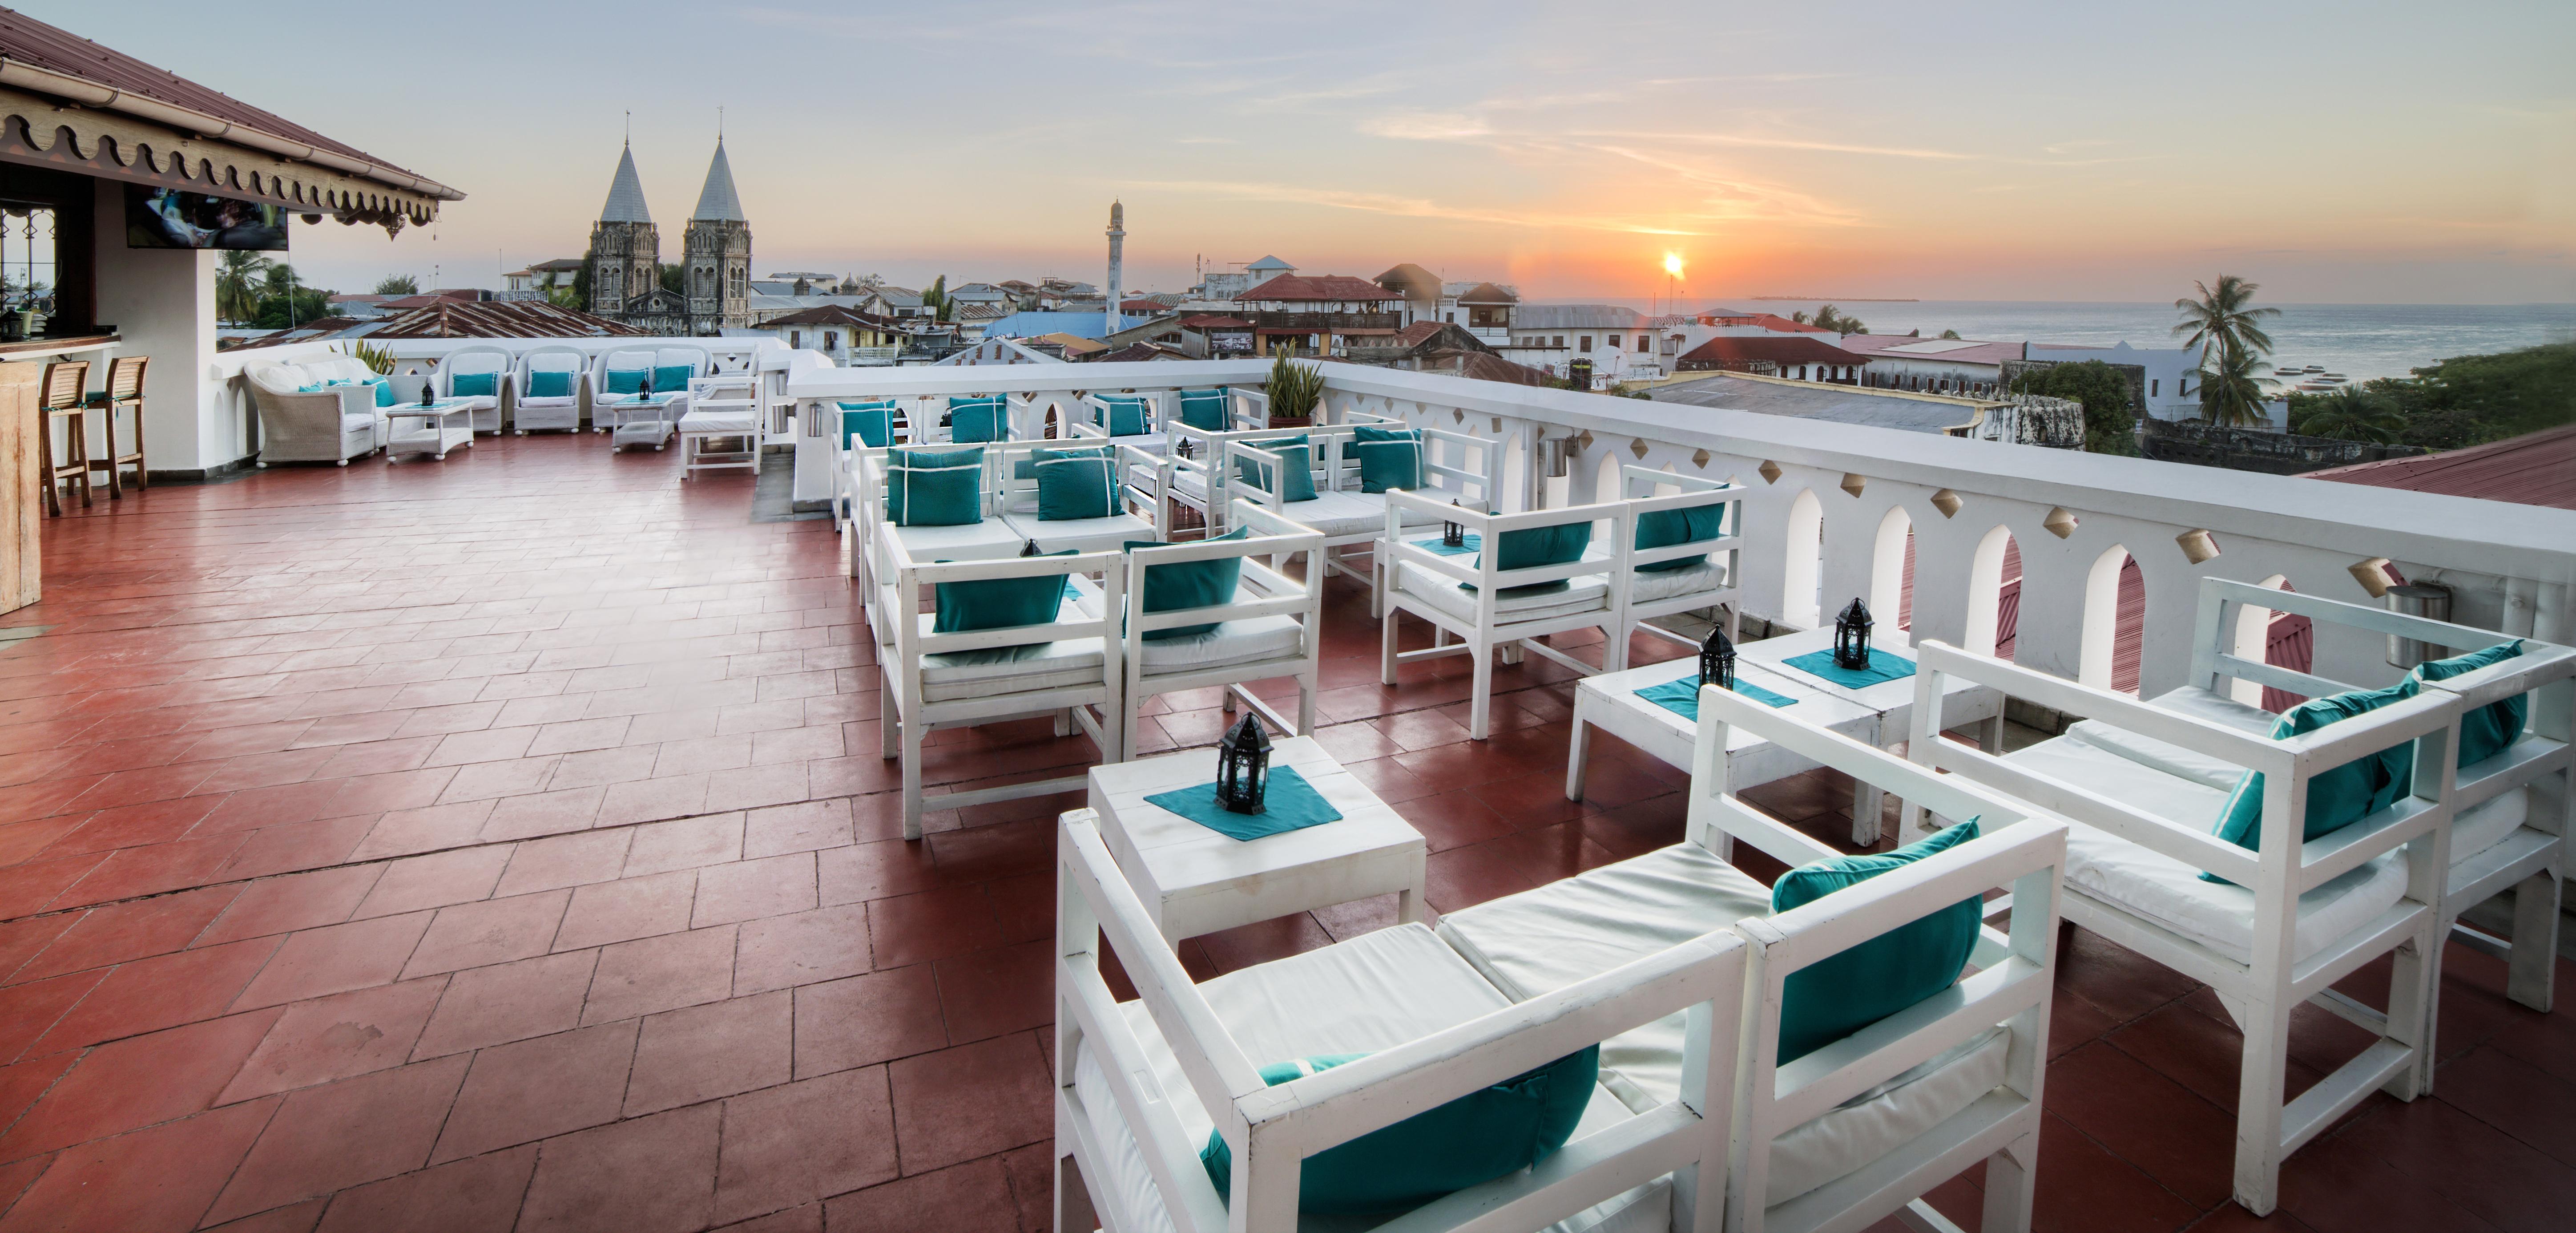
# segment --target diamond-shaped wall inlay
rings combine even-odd
[[[2210,533],[2204,529],[2191,529],[2178,535],[2175,540],[2192,564],[2202,564],[2221,555],[2221,550]]]
[[[1711,459],[1711,454],[1704,448],[1695,452],[1692,459],[1695,468],[1704,470]]]
[[[2079,523],[2076,517],[2062,507],[2054,507],[2043,520],[2043,527],[2058,538],[2067,539],[2077,528]]]
[[[1648,446],[1642,439],[1632,439],[1629,449],[1633,457],[1642,461],[1650,450]]]
[[[1862,476],[1857,473],[1846,473],[1839,485],[1843,491],[1856,498],[1863,494],[1866,484],[1866,477]]]
[[[1784,471],[1773,461],[1765,460],[1758,469],[1758,473],[1762,476],[1766,483],[1776,483]]]
[[[1963,500],[1953,491],[1945,488],[1936,492],[1930,499],[1931,504],[1946,518],[1954,517],[1963,506]]]

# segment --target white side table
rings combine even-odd
[[[1908,738],[1917,681],[1911,676],[1852,689],[1784,664],[1790,658],[1832,648],[1835,635],[1831,626],[1738,645],[1739,663],[1751,662],[1813,690],[1839,697],[1871,709],[1879,716],[1877,735],[1866,739],[1883,746]],[[1979,743],[1986,753],[2002,753],[2004,697],[1995,689],[1954,677],[1947,679],[1941,715],[1955,725],[1978,724]],[[1880,812],[1877,789],[1864,787],[1860,793],[1868,799],[1855,804],[1853,840],[1866,845],[1878,838]],[[1871,631],[1872,648],[1915,658],[1907,632],[1883,625]]]
[[[1167,941],[1389,893],[1399,894],[1399,921],[1422,920],[1427,847],[1421,835],[1308,736],[1275,740],[1270,765],[1293,767],[1344,816],[1339,820],[1251,840],[1236,840],[1144,800],[1148,796],[1210,783],[1216,778],[1217,752],[1210,748],[1091,768],[1088,805],[1098,813],[1103,839]]]
[[[448,451],[458,446],[472,447],[474,437],[472,400],[463,399],[442,399],[429,404],[401,403],[382,409],[391,425],[386,450],[388,462],[402,453],[428,453],[443,461]],[[406,427],[405,421],[419,421],[416,427]]]
[[[1582,679],[1578,684],[1565,792],[1569,800],[1583,800],[1589,729],[1599,728],[1680,769],[1691,769],[1697,736],[1697,722],[1638,695],[1634,691],[1697,675],[1696,659],[1687,657]],[[1876,737],[1877,714],[1862,705],[1823,693],[1783,674],[1770,673],[1739,661],[1737,680],[1797,699],[1788,712],[1802,720],[1866,743]],[[1729,792],[1736,792],[1813,769],[1817,764],[1738,727],[1729,731]]]

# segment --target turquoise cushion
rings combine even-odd
[[[898,449],[889,452],[886,472],[887,516],[900,526],[973,524],[981,521],[982,448],[976,447],[943,451]]]
[[[528,397],[544,398],[569,397],[573,392],[575,374],[569,371],[553,370],[536,370],[529,373]]]
[[[1593,528],[1590,521],[1503,532],[1496,540],[1496,569],[1505,570],[1569,563],[1580,560],[1588,547]],[[1568,589],[1567,580],[1503,587],[1498,595],[1513,598]],[[1474,584],[1460,583],[1459,588],[1473,593],[1478,589]]]
[[[374,404],[379,408],[391,407],[395,401],[395,394],[387,377],[380,374],[365,379],[365,383],[375,387]]]
[[[1255,440],[1247,443],[1253,448],[1278,454],[1281,459],[1280,469],[1284,474],[1284,502],[1300,502],[1318,499],[1312,480],[1309,437],[1303,434],[1291,437]],[[1261,478],[1265,468],[1248,459],[1237,459],[1237,480],[1252,488],[1264,492],[1270,491]]]
[[[1448,1193],[1510,1174],[1550,1157],[1572,1136],[1599,1076],[1597,1044],[1304,1159],[1298,1203],[1302,1212],[1323,1214],[1387,1212],[1417,1206]],[[1338,1054],[1263,1066],[1258,1072],[1266,1084],[1279,1085],[1361,1058],[1367,1054]],[[1230,1202],[1231,1155],[1220,1132],[1212,1132],[1200,1160],[1219,1193]]]
[[[1179,393],[1181,422],[1192,428],[1210,432],[1228,431],[1227,412],[1228,396],[1221,390],[1186,390]]]
[[[2310,776],[2301,839],[2314,840],[2388,807],[2410,793],[2414,743],[2410,740]],[[2335,723],[2415,696],[2420,688],[2412,678],[2381,690],[2347,692],[2304,702],[2281,715],[2270,735],[2275,740],[2313,732]],[[2225,805],[2213,833],[2222,840],[2259,852],[2265,776],[2250,772],[2241,778]],[[2213,874],[2202,874],[2205,881],[2225,881]]]
[[[324,392],[326,385],[318,384],[302,384],[297,387],[297,393],[305,393]]]
[[[1106,447],[1057,450],[1041,449],[1031,451],[1038,490],[1040,521],[1053,521],[1105,518],[1119,512],[1114,458]]]
[[[1648,512],[1637,519],[1633,547],[1642,550],[1713,539],[1722,533],[1724,504]],[[1640,565],[1636,572],[1667,572],[1687,568],[1708,559],[1702,555]]]
[[[2528,719],[2528,693],[2486,705],[2461,716],[2457,765],[2466,768],[2504,751],[2518,739]],[[2523,643],[2519,639],[2476,652],[2421,664],[2411,671],[2408,678],[2418,682],[2447,680],[2521,655]]]
[[[644,382],[651,373],[646,369],[618,369],[606,371],[606,392],[610,394],[632,394],[641,392]]]
[[[692,377],[696,376],[696,366],[689,364],[674,365],[658,365],[652,369],[652,388],[658,393],[685,392]]]
[[[452,375],[450,379],[450,396],[460,398],[497,396],[498,387],[498,374],[489,372]]]
[[[1009,435],[1007,407],[1001,399],[950,400],[951,440],[961,443],[997,442],[1007,440]]]
[[[853,436],[868,447],[885,447],[891,443],[894,404],[890,401],[839,402],[842,443],[847,449]]]
[[[1209,607],[1229,603],[1235,595],[1240,581],[1241,556],[1151,565],[1145,569],[1140,589],[1144,614]],[[1154,641],[1191,636],[1214,630],[1218,623],[1211,623],[1147,631],[1142,639]],[[1250,527],[1242,527],[1209,541],[1238,541],[1250,538]],[[1127,541],[1125,551],[1162,546],[1155,541]]]
[[[1044,624],[1056,621],[1069,585],[1068,575],[1050,574],[1037,577],[976,580],[936,584],[933,633],[950,633]],[[1071,556],[1075,550],[1067,549],[1047,556]]]
[[[1413,429],[1387,429],[1362,425],[1354,428],[1354,449],[1359,459],[1363,493],[1381,493],[1389,489],[1418,490],[1423,486],[1423,448],[1420,433]]]
[[[1143,398],[1125,397],[1101,397],[1098,401],[1106,407],[1106,430],[1111,437],[1145,435],[1149,430],[1149,415],[1147,406]],[[1102,414],[1095,408],[1095,424],[1101,423]]]
[[[1784,982],[1777,1064],[1785,1064],[1952,987],[1969,959],[1980,929],[1980,899],[1972,896],[1790,974]],[[1784,912],[1978,837],[1978,818],[1971,819],[1884,854],[1852,854],[1814,862],[1784,873],[1773,886],[1772,911]]]

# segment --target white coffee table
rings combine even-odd
[[[427,453],[442,461],[449,450],[460,445],[469,448],[473,445],[473,401],[468,399],[440,399],[428,404],[400,403],[383,409],[389,423],[389,437],[386,448],[387,461],[405,453]],[[419,421],[418,426],[405,430],[405,420]]]
[[[1578,684],[1565,791],[1569,800],[1583,800],[1589,729],[1598,728],[1636,746],[1672,766],[1688,771],[1693,764],[1698,722],[1636,694],[1636,690],[1698,675],[1695,656],[1582,679]],[[1871,741],[1877,733],[1878,715],[1863,706],[1822,692],[1782,675],[1744,664],[1739,657],[1737,679],[1799,700],[1785,710],[1802,720],[1861,741]],[[1729,792],[1736,792],[1810,770],[1819,765],[1737,726],[1730,731],[1728,744]]]
[[[1872,743],[1885,746],[1908,738],[1917,680],[1910,676],[1853,689],[1786,665],[1786,659],[1833,648],[1835,633],[1830,626],[1738,645],[1739,664],[1749,662],[1812,689],[1867,707],[1879,717]],[[1994,689],[1953,677],[1947,679],[1941,713],[1945,720],[1956,725],[1978,724],[1979,745],[1988,753],[2001,754],[2004,696]],[[1864,787],[1861,792],[1869,801],[1855,803],[1853,840],[1863,843],[1874,842],[1879,828],[1878,791]],[[1871,631],[1872,648],[1915,658],[1907,632],[1883,625]]]
[[[1144,800],[1147,796],[1214,782],[1217,751],[1207,748],[1091,768],[1088,805],[1099,814],[1101,836],[1168,941],[1389,893],[1397,893],[1399,922],[1422,920],[1427,848],[1423,837],[1309,736],[1275,740],[1270,766],[1292,766],[1344,816],[1336,821],[1251,840],[1234,839]]]
[[[593,412],[595,421],[605,411],[613,421],[611,446],[613,451],[632,445],[651,445],[657,452],[663,450],[676,430],[679,415],[674,413],[674,406],[686,397],[678,391],[663,391],[638,399],[636,395],[619,395],[594,403]]]

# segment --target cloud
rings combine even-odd
[[[1492,135],[1495,131],[1482,119],[1462,113],[1450,112],[1390,113],[1365,119],[1358,126],[1363,133],[1397,140],[1456,141]]]
[[[1704,233],[1640,219],[1593,215],[1565,215],[1444,205],[1429,199],[1371,192],[1323,188],[1307,184],[1279,184],[1252,182],[1159,181],[1141,183],[1138,187],[1243,200],[1313,205],[1395,216],[1438,219],[1526,229],[1567,228],[1633,234],[1688,236]]]

